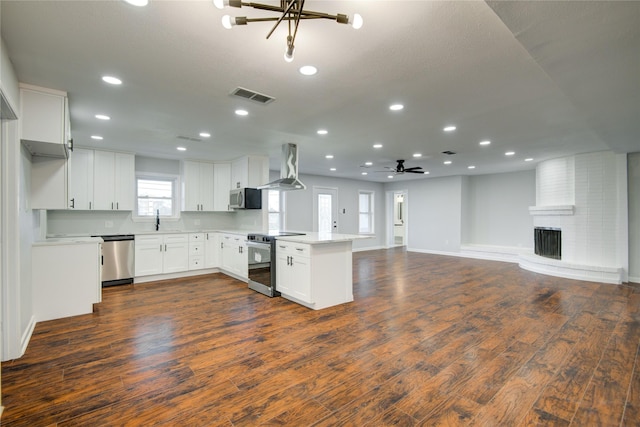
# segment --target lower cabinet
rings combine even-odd
[[[216,268],[220,267],[220,234],[216,232],[208,232],[204,234],[204,264],[205,268]]]
[[[277,288],[280,292],[291,296],[302,301],[312,304],[314,303],[311,288],[311,276],[310,245],[278,242],[276,249],[277,258],[276,263]]]
[[[220,239],[221,257],[221,268],[226,271],[246,280],[248,277],[248,252],[247,250],[244,236],[229,234],[222,234]]]
[[[135,246],[135,277],[169,273],[183,272],[189,270],[189,243],[187,234],[157,234],[152,235],[136,235]]]
[[[199,270],[205,268],[205,242],[204,244],[205,233],[189,233],[189,270]]]

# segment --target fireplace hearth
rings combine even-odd
[[[561,229],[556,228],[538,227],[534,227],[534,250],[536,255],[559,260],[561,259]]]

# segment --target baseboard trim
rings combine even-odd
[[[224,272],[218,268],[209,268],[211,269],[194,270],[176,273],[160,274],[158,275],[142,276],[134,278],[134,284],[173,279],[195,276],[210,274],[215,273]],[[226,272],[223,273],[227,274]]]
[[[26,329],[21,338],[20,355],[19,357],[22,357],[26,351],[28,345],[35,328],[36,324],[35,316],[32,316]]]
[[[388,247],[384,246],[368,246],[370,247],[354,248],[353,247],[352,252],[359,252],[370,251],[375,250],[388,249]]]
[[[629,276],[628,278],[628,282],[633,283],[635,283],[640,284],[640,277],[633,276]]]
[[[535,255],[524,255],[520,257],[519,266],[524,269],[538,273],[559,277],[593,282],[615,284],[621,284],[623,268],[595,266],[576,264],[566,262],[559,260],[555,260]]]

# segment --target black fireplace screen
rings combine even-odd
[[[561,230],[556,228],[550,228],[536,227],[534,230],[534,246],[535,254],[554,259],[561,259]]]

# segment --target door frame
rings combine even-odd
[[[335,194],[335,213],[337,217],[333,218],[337,226],[331,231],[338,233],[340,228],[340,224],[338,220],[339,212],[338,206],[339,198],[339,191],[337,187],[317,186],[313,186],[313,200],[312,207],[313,213],[312,218],[312,228],[314,232],[318,232],[318,194],[330,193]]]
[[[401,189],[397,190],[388,190],[386,193],[386,201],[385,205],[386,209],[386,219],[385,242],[386,249],[395,247],[394,224],[394,214],[395,194],[404,194],[404,211],[403,216],[405,227],[404,233],[405,237],[404,246],[408,247],[409,227],[410,222],[409,219],[409,193],[408,189]]]

